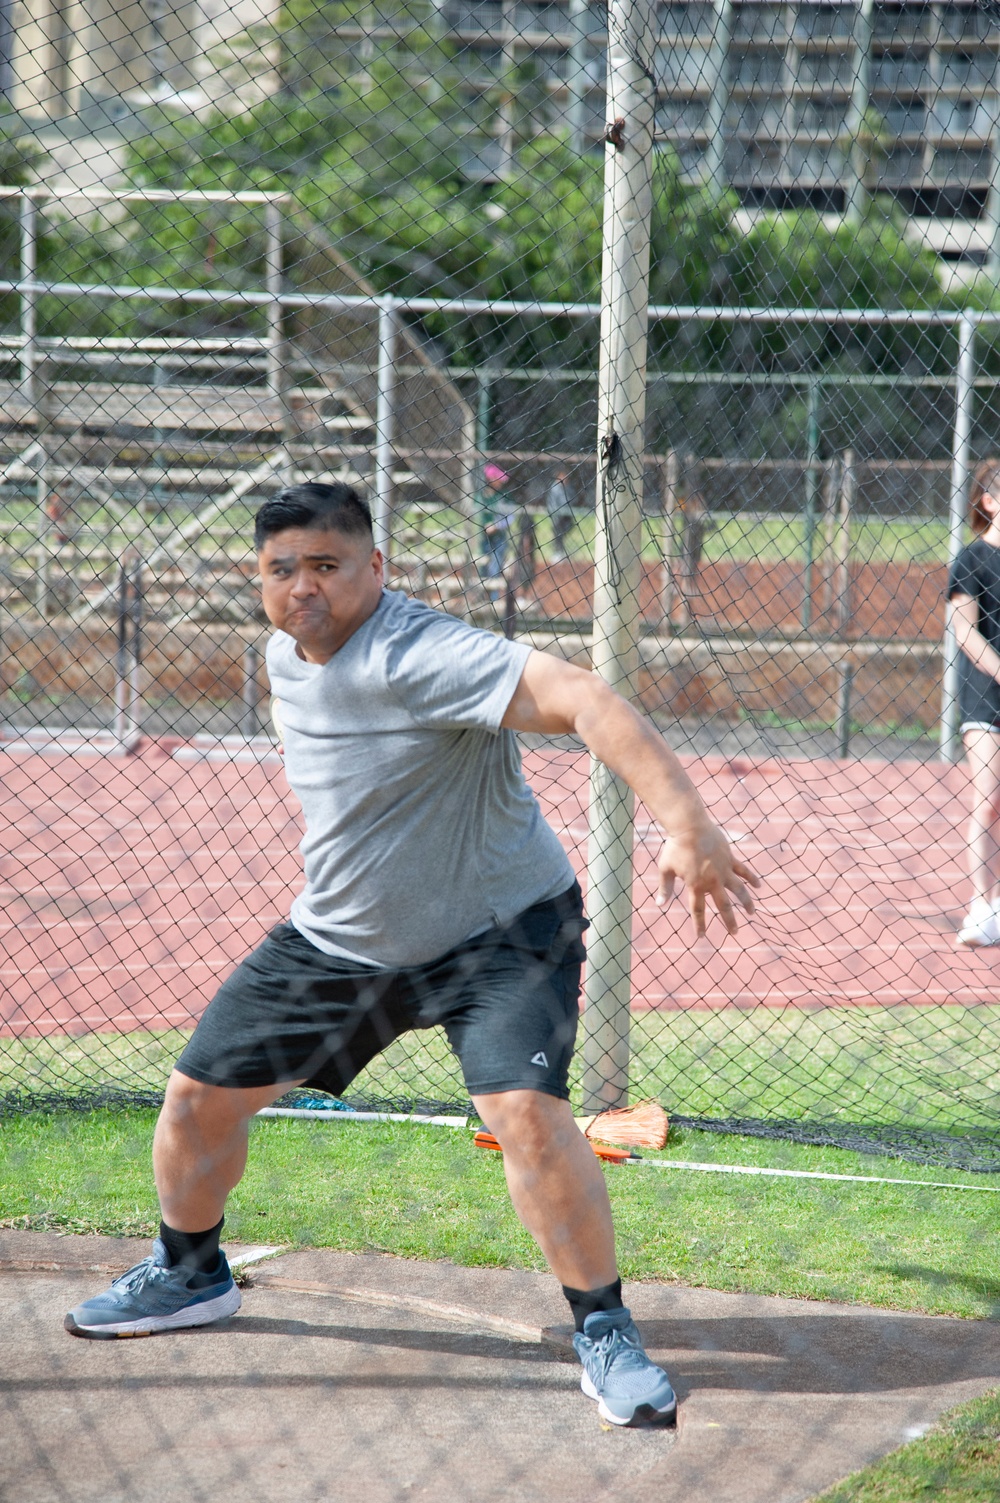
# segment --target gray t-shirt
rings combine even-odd
[[[302,805],[306,831],[301,847],[307,884],[291,905],[291,923],[324,953],[391,968],[428,962],[489,927],[508,924],[521,910],[564,891],[574,882],[573,868],[525,782],[515,735],[499,728],[531,649],[474,627],[395,592],[385,591],[377,610],[324,666],[303,661],[292,638],[278,630],[267,644],[267,667],[282,729],[288,782]]]

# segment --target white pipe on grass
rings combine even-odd
[[[267,1107],[257,1111],[256,1116],[261,1117],[350,1122],[411,1122],[423,1125],[443,1126],[466,1129],[469,1120],[467,1116],[438,1116],[398,1113],[360,1112],[328,1109]]]
[[[621,1162],[661,1169],[794,1178],[858,1182],[868,1184],[881,1184],[1000,1193],[1000,1186],[942,1182],[937,1182],[808,1171],[685,1161],[653,1160],[638,1156]]]

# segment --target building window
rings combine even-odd
[[[703,129],[705,124],[706,106],[700,101],[680,101],[668,100],[659,105],[656,111],[656,130],[664,134],[676,132],[683,134],[697,133]]]
[[[990,181],[992,174],[991,152],[985,151],[970,151],[946,148],[936,150],[934,154],[933,173],[934,178],[939,181],[948,180],[966,183]]]
[[[707,54],[703,49],[684,46],[656,48],[655,69],[660,86],[665,89],[680,88],[692,90],[711,80],[711,71],[707,65],[708,61]]]
[[[898,135],[924,132],[927,113],[925,103],[920,99],[906,99],[894,98],[886,103],[880,111],[885,122],[886,129],[893,135]]]
[[[909,38],[922,34],[931,15],[930,6],[907,4],[884,4],[875,6],[873,17],[873,29],[876,37],[888,39]]]
[[[751,4],[743,3],[736,7],[734,14],[733,34],[735,38],[750,39],[758,41],[784,41],[785,33],[783,7],[769,4]]]
[[[855,70],[853,55],[848,53],[828,53],[802,56],[800,64],[799,81],[804,86],[832,87],[849,90],[853,82]]]
[[[830,5],[800,4],[797,9],[794,27],[795,38],[810,40],[821,40],[833,38],[848,38],[853,35],[854,7],[846,5]]]
[[[962,53],[954,53],[944,57],[941,78],[941,86],[945,89],[962,89],[981,90],[991,86],[994,68],[992,55],[987,53],[974,54]]]
[[[945,4],[940,7],[941,26],[944,36],[949,39],[957,39],[969,37],[984,38],[988,36],[994,23],[988,13],[977,4]]]
[[[746,89],[761,87],[772,87],[780,82],[783,65],[782,54],[767,50],[748,50],[734,53],[731,64],[733,81],[737,88]]]
[[[930,86],[926,57],[905,53],[899,55],[887,54],[873,60],[872,69],[872,90],[889,92],[893,94]]]
[[[844,104],[832,103],[819,100],[814,100],[799,104],[796,109],[796,128],[806,132],[839,136],[847,129],[847,112]]]
[[[661,32],[666,35],[691,35],[714,34],[715,24],[715,14],[712,5],[698,3],[670,3],[658,5],[657,14]]]

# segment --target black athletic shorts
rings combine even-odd
[[[562,895],[524,910],[508,927],[491,929],[428,964],[385,971],[325,955],[289,924],[278,926],[220,987],[176,1065],[181,1074],[208,1084],[239,1089],[298,1080],[339,1096],[371,1059],[406,1031],[441,1024],[459,1060],[470,1096],[527,1087],[566,1100],[568,1072],[576,1035],[585,921],[579,885],[575,884]]]

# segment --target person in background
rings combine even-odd
[[[534,582],[536,574],[536,556],[537,540],[534,516],[526,507],[522,507],[518,519],[514,563],[514,578],[513,582],[517,606],[520,610],[531,609],[535,603],[529,593]]]
[[[706,533],[712,529],[713,524],[709,510],[699,492],[693,491],[680,501],[683,523],[682,554],[682,573],[684,594],[689,596],[698,590],[698,577]]]
[[[482,501],[481,515],[485,563],[484,576],[487,581],[495,581],[502,578],[515,503],[506,488],[509,484],[509,475],[496,464],[488,463],[484,468],[485,489]]]
[[[69,537],[66,530],[67,506],[63,498],[57,492],[53,491],[49,495],[45,507],[45,512],[50,524],[52,537],[57,546],[62,546],[69,542]]]
[[[576,521],[575,514],[569,498],[567,487],[568,474],[564,468],[560,468],[546,496],[546,510],[552,525],[553,543],[553,551],[552,556],[554,561],[562,560],[567,554],[566,543],[569,532],[573,529]]]
[[[959,944],[974,947],[1000,945],[1000,458],[984,461],[976,470],[971,498],[970,523],[974,538],[955,558],[949,571],[948,594],[951,621],[958,650],[961,731],[971,773],[972,805],[968,836],[971,904],[957,938]]]

